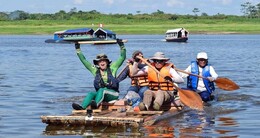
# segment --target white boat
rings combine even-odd
[[[184,28],[178,28],[176,29],[171,29],[166,31],[165,41],[166,40],[168,42],[186,42],[188,40],[188,36],[189,32]]]

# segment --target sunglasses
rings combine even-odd
[[[156,63],[164,63],[166,61],[164,60],[152,60]]]
[[[207,59],[198,59],[198,61],[207,61]]]

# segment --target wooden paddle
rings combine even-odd
[[[239,86],[234,82],[227,78],[223,78],[219,77],[215,80],[214,81],[219,88],[225,90],[230,91],[239,89]],[[186,72],[186,71],[175,68],[174,69],[179,72],[180,72],[194,76],[198,76],[197,77],[209,80],[209,79],[200,75],[189,73],[191,72]]]
[[[98,41],[78,41],[79,44],[106,44],[113,43],[117,43],[117,40],[100,40]],[[126,43],[128,40],[122,40],[122,42]]]
[[[118,78],[125,70],[128,66],[128,64],[124,66],[124,67],[117,76],[116,78]]]
[[[187,90],[181,89],[178,87],[173,83],[174,87],[178,90],[181,102],[185,105],[191,108],[191,109],[202,110],[203,110],[203,103],[201,98],[197,93],[190,90]],[[157,70],[157,69],[144,59],[142,57],[138,56],[139,59],[141,60],[150,67],[163,78],[166,76],[162,74]]]
[[[102,40],[86,41],[70,40],[60,40],[48,39],[44,41],[46,42],[44,43],[54,43],[69,44],[75,43],[84,44],[114,44],[118,42],[115,40]],[[121,41],[125,43],[129,41],[127,40],[123,40]]]

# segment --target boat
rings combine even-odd
[[[99,108],[100,109],[93,109],[95,110],[90,109],[84,110],[73,110],[71,115],[47,115],[41,116],[41,118],[42,122],[48,124],[48,126],[64,126],[62,127],[71,126],[93,126],[93,125],[97,126],[101,125],[102,126],[114,127],[125,126],[136,128],[143,126],[148,126],[152,125],[159,120],[161,120],[164,116],[166,117],[173,116],[177,114],[182,112],[183,110],[182,106],[176,106],[176,104],[171,103],[163,106],[161,111],[138,111],[134,110],[124,102],[121,101],[123,100],[118,100],[117,102],[113,103],[109,103],[103,102]]]
[[[176,29],[171,29],[166,31],[165,41],[166,40],[168,42],[187,42],[189,33],[185,28],[178,28]]]
[[[99,27],[98,29],[94,31],[92,28],[85,28],[71,29],[67,30],[59,31],[54,32],[54,36],[53,39],[48,39],[44,41],[47,43],[77,43],[75,42],[82,44],[113,44],[117,43],[116,40],[116,33],[113,32],[113,31]],[[127,42],[125,39],[123,42]]]

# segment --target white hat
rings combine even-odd
[[[197,54],[197,59],[208,59],[207,53],[203,52],[201,52]]]
[[[171,59],[167,58],[166,58],[163,52],[156,52],[152,58],[149,59],[152,60],[167,60],[167,61]]]

